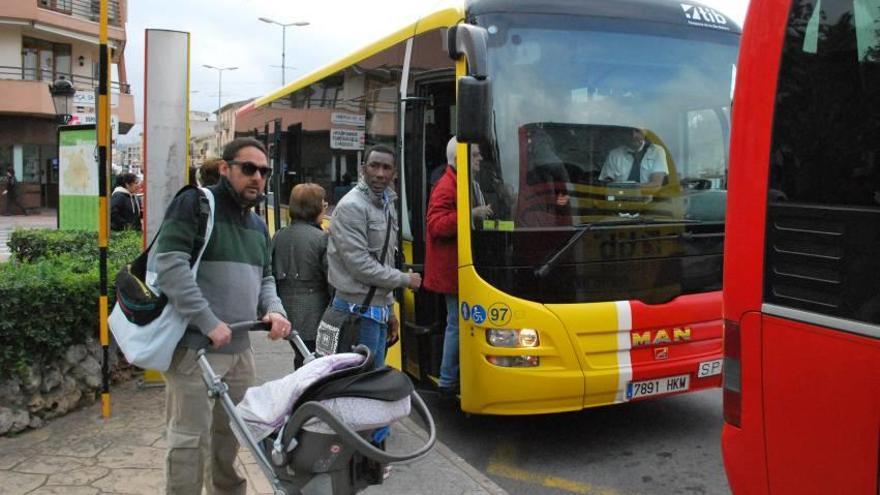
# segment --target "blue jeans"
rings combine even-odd
[[[385,366],[386,341],[388,330],[388,325],[369,318],[363,317],[360,321],[358,344],[362,344],[368,347],[374,356],[373,361],[373,369]],[[333,306],[344,311],[349,311],[347,304],[338,298],[334,298],[333,302]]]
[[[458,299],[456,294],[446,294],[445,296],[447,311],[447,324],[445,333],[440,373],[439,386],[444,387],[453,387],[459,384],[459,331],[458,308]]]

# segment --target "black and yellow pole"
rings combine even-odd
[[[102,413],[105,418],[110,417],[110,404],[109,381],[110,377],[109,360],[108,305],[108,285],[107,262],[109,230],[109,219],[108,196],[110,176],[109,172],[111,149],[109,81],[110,75],[110,54],[108,40],[108,0],[100,0],[99,67],[100,72],[98,90],[97,125],[99,196],[98,237],[100,282],[99,309],[100,340],[103,350],[102,381]]]

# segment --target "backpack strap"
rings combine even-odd
[[[197,190],[199,206],[198,219],[198,226],[193,248],[191,253],[190,267],[192,268],[206,245],[209,235],[208,228],[209,222],[213,216],[212,201],[206,195],[211,193],[207,189],[190,185],[185,185],[175,194],[174,199],[192,189]],[[159,229],[148,246],[143,253],[143,256],[150,252],[161,232],[162,228],[161,224]]]
[[[208,233],[209,222],[213,213],[210,200],[206,195],[211,193],[204,188],[198,187],[197,189],[199,200],[198,227],[191,256],[190,267],[192,268],[196,262],[201,256],[202,252],[208,241],[209,231]]]

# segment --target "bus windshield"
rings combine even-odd
[[[623,299],[663,302],[682,294],[720,289],[731,96],[739,35],[712,29],[632,20],[553,15],[485,14],[476,19],[489,33],[489,72],[493,93],[494,143],[481,146],[482,160],[472,166],[471,205],[489,205],[473,217],[473,250],[476,269],[485,279],[518,296],[544,302],[584,302]],[[553,257],[554,272],[537,275],[532,268],[545,265]],[[570,239],[585,226],[599,222],[606,226]]]

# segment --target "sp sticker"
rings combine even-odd
[[[461,310],[461,315],[462,319],[466,321],[470,319],[471,315],[471,309],[468,303],[466,302],[462,302],[460,312]]]
[[[471,310],[471,315],[475,324],[482,324],[487,319],[487,314],[486,310],[483,306],[479,305],[474,305]]]

